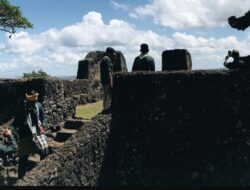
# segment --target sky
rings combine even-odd
[[[8,33],[0,32],[0,78],[13,78],[21,76],[25,73],[34,71],[42,70],[53,76],[76,76],[79,60],[83,60],[89,51],[104,51],[109,46],[120,51],[124,54],[129,72],[131,70],[134,59],[139,53],[141,43],[148,43],[150,50],[149,54],[155,59],[157,72],[161,70],[161,55],[163,51],[173,49],[187,49],[190,53],[192,57],[193,70],[216,69],[224,68],[223,63],[228,50],[238,49],[242,57],[250,54],[250,28],[243,31],[239,31],[230,27],[227,22],[228,17],[233,15],[237,17],[244,15],[250,8],[250,0],[204,0],[9,0],[11,4],[20,7],[24,16],[34,25],[34,29],[18,29],[16,33],[10,39]]]

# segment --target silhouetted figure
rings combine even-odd
[[[103,94],[104,92],[103,101],[103,111],[105,111],[109,109],[111,104],[112,94],[113,78],[112,79],[113,69],[113,62],[115,61],[116,57],[116,53],[114,49],[110,47],[109,46],[106,50],[105,56],[102,59],[100,63],[100,67],[101,81],[103,88]]]
[[[153,58],[149,55],[148,56],[149,48],[147,44],[141,44],[141,50],[140,48],[141,53],[140,55],[136,57],[133,64],[132,71],[155,71],[155,63]]]
[[[240,55],[238,50],[234,49],[233,51],[229,51],[227,56],[225,58],[224,66],[230,69],[239,69],[244,67],[245,65],[244,61],[240,58]],[[229,59],[231,58],[232,60]]]
[[[228,20],[229,25],[233,28],[235,28],[239,30],[243,30],[243,31],[248,27],[250,26],[250,11],[248,11],[244,16],[237,18],[234,16],[229,17]]]

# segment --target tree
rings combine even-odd
[[[239,30],[243,30],[243,31],[250,26],[250,11],[246,12],[248,13],[244,13],[246,14],[242,16],[237,18],[234,16],[229,17],[228,20],[229,25],[233,28],[235,28]]]
[[[16,32],[16,28],[21,28],[25,29],[29,28],[33,28],[33,24],[30,23],[27,18],[23,17],[19,6],[14,6],[9,3],[8,0],[0,0],[0,30],[6,32],[10,33],[10,36]]]
[[[27,78],[25,79],[29,78],[27,79],[31,78],[44,77],[50,77],[50,75],[49,75],[45,72],[40,69],[38,72],[34,71],[34,70],[30,73],[23,73],[23,78]]]

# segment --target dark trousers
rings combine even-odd
[[[28,160],[28,156],[21,156],[23,157],[19,157],[18,173],[18,177],[19,179],[23,177],[26,173],[26,168]]]

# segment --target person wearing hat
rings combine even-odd
[[[136,57],[133,64],[132,69],[132,71],[155,71],[155,63],[153,58],[149,55],[148,56],[149,48],[147,44],[141,44],[141,46],[140,50],[141,54]]]
[[[233,51],[229,51],[227,56],[225,58],[224,66],[228,68],[229,69],[238,69],[243,67],[245,63],[244,62],[241,58],[240,60],[240,55],[239,50],[234,49]]]
[[[105,56],[102,59],[100,63],[100,72],[101,82],[103,89],[103,111],[109,110],[111,105],[112,92],[111,92],[113,84],[113,76],[112,78],[113,70],[113,62],[115,61],[116,57],[116,53],[114,49],[110,47],[109,46],[106,50]]]
[[[36,134],[43,134],[45,129],[46,124],[46,122],[47,124],[42,105],[37,101],[38,99],[39,93],[34,90],[28,90],[25,94],[25,100],[21,102],[17,110],[16,114],[15,119],[13,122],[13,127],[17,129],[18,133],[19,140],[18,143],[18,154],[19,158],[18,173],[18,178],[22,178],[26,173],[26,168],[28,160],[29,155],[37,153],[37,147],[34,141],[34,129]]]

